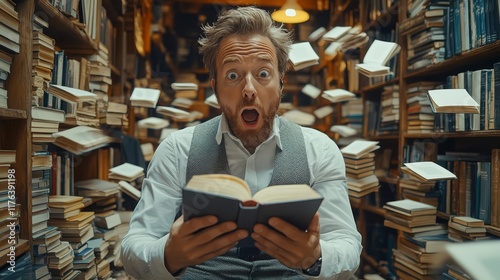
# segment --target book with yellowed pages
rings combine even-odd
[[[323,198],[307,184],[283,185],[269,186],[252,195],[249,187],[243,179],[232,175],[224,174],[206,174],[204,175],[196,175],[191,178],[183,190],[183,197],[182,208],[185,221],[197,217],[209,215],[215,215],[219,222],[230,221],[236,222],[239,228],[245,229],[251,232],[254,225],[258,223],[267,224],[268,219],[272,217],[279,217],[301,229],[306,230],[312,218],[318,209]],[[204,201],[203,205],[199,204],[200,198]]]
[[[156,107],[156,105],[160,96],[161,91],[158,89],[147,88],[135,87],[132,93],[130,98],[131,106],[144,107],[152,108]]]
[[[109,179],[118,180],[133,181],[144,175],[144,168],[140,166],[138,166],[127,162],[109,169]]]
[[[360,139],[359,139],[352,142],[348,145],[344,147],[340,150],[343,156],[349,158],[358,159],[378,149],[381,146],[378,146],[379,141],[372,141]]]
[[[75,103],[90,101],[93,102],[97,101],[97,95],[91,92],[79,89],[64,86],[53,84],[51,84],[48,89],[48,93],[60,98],[66,102]]]
[[[333,103],[341,102],[350,100],[356,98],[356,95],[353,93],[344,89],[340,89],[325,90],[321,96],[326,99]]]
[[[430,215],[434,215],[438,212],[435,206],[434,206],[419,202],[408,199],[399,200],[391,201],[388,202],[382,207],[388,211],[392,211],[410,217],[415,216]]]
[[[461,113],[480,114],[480,109],[479,111],[480,106],[468,92],[464,89],[438,89],[434,90],[428,90],[428,97],[430,101],[431,108],[434,113]]]
[[[130,196],[136,200],[139,200],[141,196],[141,191],[136,188],[129,183],[130,182],[124,181],[123,180],[118,182],[120,190]]]
[[[104,146],[114,141],[114,139],[106,134],[103,130],[87,126],[77,126],[69,129],[52,134],[52,136],[56,138],[54,144],[75,154],[81,154]]]

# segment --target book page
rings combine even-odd
[[[356,140],[352,142],[352,143],[345,147],[340,150],[342,154],[360,156],[367,152],[372,151],[372,148],[376,147],[379,142],[378,141],[360,140]]]
[[[301,200],[318,199],[322,197],[312,188],[308,185],[304,184],[297,184],[295,185],[280,185],[270,186],[259,191],[253,196],[253,200],[261,204],[265,203],[276,202],[297,201]]]
[[[500,250],[500,240],[487,240],[485,241],[453,243],[447,244],[445,247],[451,258],[457,262],[473,279],[492,280],[498,279],[500,272],[500,267],[498,264],[498,253]]]
[[[461,113],[472,113],[479,114],[479,105],[469,94],[465,89],[439,89],[437,90],[429,90],[428,93],[430,99],[436,112]],[[472,111],[462,109],[460,107],[472,108]],[[441,109],[447,107],[454,108],[449,110]]]
[[[370,46],[363,59],[363,63],[368,64],[385,65],[400,49],[399,45],[393,42],[382,41],[375,39]]]
[[[206,174],[202,175],[196,175],[192,177],[186,185],[186,189],[196,190],[203,193],[212,194],[218,194],[220,195],[234,198],[240,201],[245,201],[251,199],[251,193],[250,189],[247,184],[244,180],[238,177],[226,174]]]
[[[427,180],[435,180],[454,179],[458,178],[454,174],[438,164],[428,161],[423,162],[405,163],[405,166],[414,172],[421,176]]]
[[[302,63],[311,61],[315,61],[319,60],[319,57],[314,50],[309,42],[299,42],[301,43],[296,43],[291,45],[289,53],[289,59],[294,66]]]

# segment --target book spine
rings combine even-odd
[[[491,206],[490,202],[491,184],[490,186],[491,180],[490,174],[491,162],[482,162],[481,167],[479,172],[480,174],[480,188],[479,211],[479,216],[478,218],[483,220],[485,224],[490,224],[491,220]]]
[[[247,230],[249,234],[253,231],[253,227],[257,221],[259,210],[259,206],[258,204],[255,206],[240,206],[237,222],[237,226],[239,229],[243,229]],[[247,237],[239,242],[239,247],[252,247],[254,244],[253,238]]]
[[[500,197],[499,193],[500,185],[500,149],[493,149],[491,159],[491,191],[490,189],[491,194],[490,198],[491,204],[491,225],[494,227],[500,227]]]
[[[494,129],[500,129],[500,62],[496,62],[493,67],[494,74],[494,98],[493,96],[494,102]]]

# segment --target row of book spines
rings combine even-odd
[[[457,160],[441,160],[438,156],[438,163],[457,175],[457,180],[438,181],[434,189],[439,193],[438,202],[438,211],[443,213],[452,215],[469,216],[483,220],[486,224],[490,224],[495,227],[500,227],[500,214],[499,195],[500,183],[498,171],[500,167],[500,149],[492,149],[491,161]]]

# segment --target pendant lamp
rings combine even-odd
[[[273,12],[271,16],[275,21],[285,23],[301,23],[307,21],[310,17],[308,13],[302,9],[302,8],[297,2],[297,0],[287,0],[285,4],[278,10]]]

